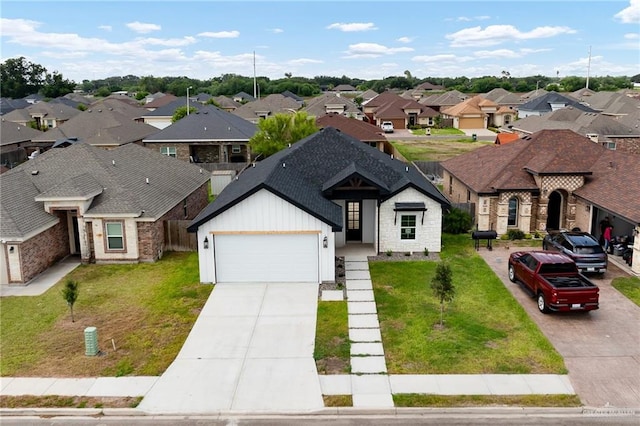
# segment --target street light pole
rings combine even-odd
[[[189,86],[188,88],[187,86],[187,97],[186,102],[187,110],[187,114],[185,115],[189,115],[189,91],[192,87],[193,86]]]

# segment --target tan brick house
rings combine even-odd
[[[82,262],[113,263],[152,262],[161,257],[165,246],[164,235],[164,223],[168,220],[191,220],[207,205],[207,186],[210,174],[196,166],[164,156],[135,144],[128,144],[108,151],[81,142],[65,148],[54,148],[0,176],[1,193],[0,230],[0,282],[11,284],[24,284],[66,256],[77,255]]]

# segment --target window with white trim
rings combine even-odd
[[[508,210],[508,226],[517,226],[518,203],[518,199],[515,197],[513,197],[509,199]]]
[[[241,153],[241,146],[239,145],[233,145],[232,148],[232,154],[237,154]]]
[[[176,158],[177,156],[176,147],[161,147],[161,154],[171,157]]]
[[[106,232],[107,250],[124,250],[124,243],[123,226],[122,222],[108,222],[105,224]]]
[[[415,240],[416,236],[416,215],[401,215],[401,240]]]

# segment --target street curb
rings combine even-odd
[[[405,416],[430,415],[499,415],[503,416],[514,415],[559,415],[573,417],[640,417],[640,408],[600,407],[450,407],[402,407],[382,408],[330,407],[312,411],[290,412],[271,412],[213,411],[209,413],[149,413],[136,408],[0,408],[0,417],[97,417],[103,416],[116,417],[141,417],[168,418],[177,416],[196,417],[258,417],[265,418],[274,417],[285,418],[308,417]]]

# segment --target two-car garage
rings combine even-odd
[[[319,264],[319,232],[314,232],[304,233],[218,233],[212,235],[215,264],[215,282],[319,282],[320,277]]]

